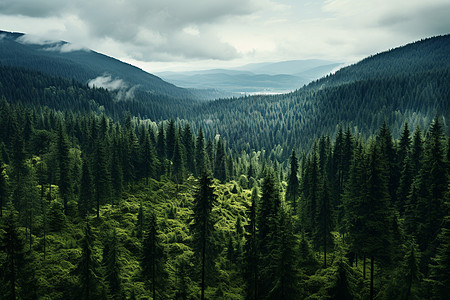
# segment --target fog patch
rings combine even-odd
[[[139,85],[135,85],[131,87],[121,79],[119,78],[112,79],[111,75],[106,74],[97,77],[88,81],[88,86],[92,88],[96,87],[97,88],[103,88],[115,93],[115,97],[117,101],[128,100],[134,98],[134,93],[136,89],[137,89]]]
[[[69,43],[59,43],[59,44],[46,48],[43,50],[50,51],[51,51],[63,53],[67,53],[75,51],[83,51],[87,52],[91,51],[87,48],[83,46],[75,44]]]

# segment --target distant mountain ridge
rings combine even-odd
[[[225,69],[215,69],[181,72],[166,72],[158,73],[162,78],[179,86],[190,88],[217,88],[238,95],[242,94],[263,93],[286,93],[297,89],[329,73],[343,64],[324,60],[310,59],[312,60],[297,60],[248,64],[240,67]]]
[[[128,90],[135,87],[150,94],[158,94],[175,98],[194,98],[193,94],[188,90],[180,88],[136,67],[118,60],[85,48],[77,47],[69,43],[62,41],[36,41],[24,34],[11,32],[0,31],[0,63],[7,66],[21,67],[69,79],[74,79],[84,84],[86,84],[98,78],[104,84],[111,89],[117,89],[122,88]]]

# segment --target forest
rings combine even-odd
[[[184,120],[152,121],[125,113],[117,120],[98,111],[80,112],[10,101],[3,97],[0,102],[0,291],[3,299],[432,299],[446,299],[450,293],[450,193],[449,184],[450,140],[444,118],[437,114],[426,127],[404,123],[398,128],[391,128],[384,122],[371,134],[364,135],[349,126],[338,124],[333,138],[326,134],[318,137],[302,152],[291,149],[286,163],[281,163],[268,151],[234,151],[220,135],[208,137],[203,130]],[[399,138],[394,138],[393,131],[400,132]]]
[[[77,79],[90,64],[76,67],[59,57],[55,61],[49,53],[43,62],[30,54],[31,71],[13,49],[0,43],[0,50],[10,54],[0,65],[0,299],[447,299],[450,294],[450,93],[450,35],[424,40],[372,56],[288,94],[221,99],[208,102],[187,97],[183,90],[167,84],[154,89],[136,89],[131,94],[93,87]],[[107,64],[111,60],[96,53],[97,64]],[[32,52],[22,49],[21,56]]]

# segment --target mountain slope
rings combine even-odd
[[[136,67],[122,62],[118,60],[90,50],[76,47],[68,43],[61,41],[54,42],[44,41],[35,41],[26,35],[19,33],[12,33],[0,31],[0,63],[7,66],[22,67],[33,70],[70,79],[74,79],[84,84],[89,82],[96,83],[101,82],[111,89],[117,89],[122,88],[127,90],[136,87],[151,94],[158,94],[178,98],[193,98],[192,94],[187,90],[175,86],[154,75],[148,73]],[[97,78],[101,80],[92,81]],[[116,84],[111,85],[111,82]]]
[[[328,76],[292,93],[272,96],[256,96],[237,99],[216,101],[199,107],[200,111],[194,118],[209,136],[222,135],[236,151],[253,149],[270,151],[282,161],[286,160],[292,148],[299,150],[309,146],[314,138],[326,134],[334,136],[337,124],[341,123],[362,135],[369,135],[375,132],[385,120],[391,128],[400,129],[403,122],[408,121],[412,131],[418,125],[425,129],[436,114],[442,115],[445,122],[450,116],[450,60],[448,54],[450,50],[450,34],[421,41],[367,58],[359,63],[345,68],[333,75]],[[398,137],[399,132],[393,131],[394,137]]]

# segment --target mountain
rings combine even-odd
[[[166,72],[158,73],[162,78],[179,86],[199,89],[214,88],[231,93],[235,96],[245,94],[286,93],[297,89],[329,73],[342,64],[321,60],[291,60],[293,61],[272,62],[249,64],[240,67],[228,69],[214,69],[184,72]]]
[[[121,90],[129,94],[138,89],[151,95],[162,95],[174,98],[194,98],[193,94],[188,90],[180,88],[136,67],[118,60],[85,48],[79,47],[63,41],[47,41],[39,39],[20,33],[15,33],[0,31],[0,64],[7,66],[21,67],[69,79],[74,79],[83,84],[95,85],[113,90]]]
[[[372,56],[288,94],[265,96],[260,95],[229,100],[221,100],[199,106],[196,115],[192,118],[202,127],[209,136],[221,135],[235,151],[264,149],[279,158],[280,162],[287,159],[291,149],[301,150],[311,145],[313,140],[324,134],[334,137],[339,123],[362,136],[370,136],[385,122],[392,128],[394,137],[398,137],[402,124],[407,121],[412,131],[418,126],[426,129],[436,114],[443,116],[444,122],[450,118],[450,59],[450,34],[431,38],[413,43]]]

